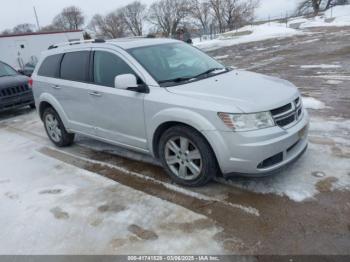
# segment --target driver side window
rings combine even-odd
[[[116,76],[123,74],[132,74],[136,75],[132,69],[119,57],[111,53],[103,51],[94,51],[94,64],[93,71],[94,83],[98,85],[106,86],[110,87],[114,87],[114,80]]]

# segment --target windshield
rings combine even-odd
[[[224,71],[225,67],[204,53],[188,44],[180,43],[173,43],[169,44],[164,44],[152,46],[139,47],[128,50],[128,51],[155,79],[160,84],[164,86],[165,83],[169,84],[170,83],[175,84],[182,81],[188,81],[194,78],[202,77],[208,77],[212,75],[214,71],[219,70]]]
[[[0,77],[7,76],[13,76],[19,74],[14,69],[7,65],[0,62]]]

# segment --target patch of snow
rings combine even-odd
[[[255,50],[259,51],[263,51],[269,49],[267,48],[255,48]]]
[[[306,43],[311,43],[321,40],[319,39],[311,39],[309,40],[304,41],[299,43],[301,43],[308,44]]]
[[[220,60],[225,59],[229,57],[229,55],[223,55],[221,56],[215,56],[214,59]]]
[[[328,64],[321,64],[319,65],[301,65],[300,68],[307,69],[320,68],[324,69],[337,68],[341,68],[341,66],[340,65]]]
[[[130,175],[136,176],[136,177],[151,181],[154,183],[160,184],[169,189],[183,194],[189,196],[199,199],[208,201],[219,202],[242,210],[243,211],[252,215],[259,216],[260,214],[258,210],[252,207],[235,204],[231,203],[212,197],[186,189],[182,187],[172,184],[167,183],[145,175],[136,172],[130,171],[122,167],[94,160],[64,152],[64,153],[73,157],[78,158],[91,163],[109,167]]]
[[[251,214],[258,217],[260,216],[260,211],[255,208],[248,206],[249,207],[238,204],[236,204],[229,202],[224,202],[228,205],[232,207],[240,209],[246,212],[247,213]]]
[[[322,119],[318,118],[314,118],[312,122],[312,125],[310,125],[310,132],[312,132],[315,134],[322,134],[328,137],[329,135],[333,139],[344,137],[344,138],[348,138],[348,142],[350,139],[349,137],[350,133],[350,121],[349,119],[337,118],[332,118],[326,121]]]
[[[199,42],[194,43],[195,46],[204,50],[214,50],[220,48],[244,43],[260,41],[275,38],[280,38],[289,37],[303,33],[297,30],[291,28],[287,28],[284,24],[274,22],[259,25],[247,26],[241,28],[236,31],[231,31],[220,35],[218,39],[210,40]],[[241,35],[234,35],[237,33],[241,33],[246,32],[249,34]]]
[[[220,254],[224,253],[220,244],[213,240],[214,235],[222,230],[214,225],[188,233],[175,226],[185,223],[194,224],[199,220],[207,218],[189,210],[168,202],[132,189],[96,174],[80,169],[57,160],[43,155],[37,151],[41,145],[20,135],[13,133],[6,129],[0,128],[0,156],[1,162],[0,181],[2,181],[0,189],[0,222],[3,226],[0,235],[0,254],[46,254],[144,254],[148,253],[157,254],[206,254],[211,253]],[[155,233],[157,238],[150,240],[142,239],[128,229],[131,223]],[[100,210],[100,206],[108,206],[105,210]]]
[[[301,28],[316,27],[339,26],[350,26],[350,5],[341,5],[343,6],[339,6],[333,7],[334,8],[328,10],[322,15],[302,21],[302,19],[298,20],[303,22],[302,23],[300,27]]]
[[[337,85],[343,83],[343,81],[337,80],[328,80],[327,83],[333,85]]]
[[[326,79],[337,80],[341,80],[339,81],[343,80],[346,81],[346,80],[350,81],[350,76],[346,75],[334,75],[328,74],[330,75],[325,75],[309,76],[299,76],[302,77],[308,77],[306,78],[314,77]]]
[[[325,104],[322,102],[312,97],[302,97],[303,105],[304,107],[308,109],[312,109],[316,110],[318,109],[322,109],[326,108]]]

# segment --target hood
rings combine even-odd
[[[14,76],[6,76],[0,77],[0,89],[4,88],[20,86],[21,85],[27,84],[29,79],[28,77],[21,75],[16,75]]]
[[[198,81],[177,86],[167,87],[167,91],[180,95],[188,96],[205,101],[222,104],[226,106],[230,104],[245,113],[249,113],[267,111],[284,105],[290,102],[299,95],[297,88],[289,82],[284,80],[247,71],[234,70],[229,72]]]

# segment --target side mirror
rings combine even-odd
[[[120,89],[125,89],[125,90],[129,88],[136,88],[138,87],[137,82],[136,76],[132,74],[123,74],[115,77],[115,81],[114,82],[115,88]]]

